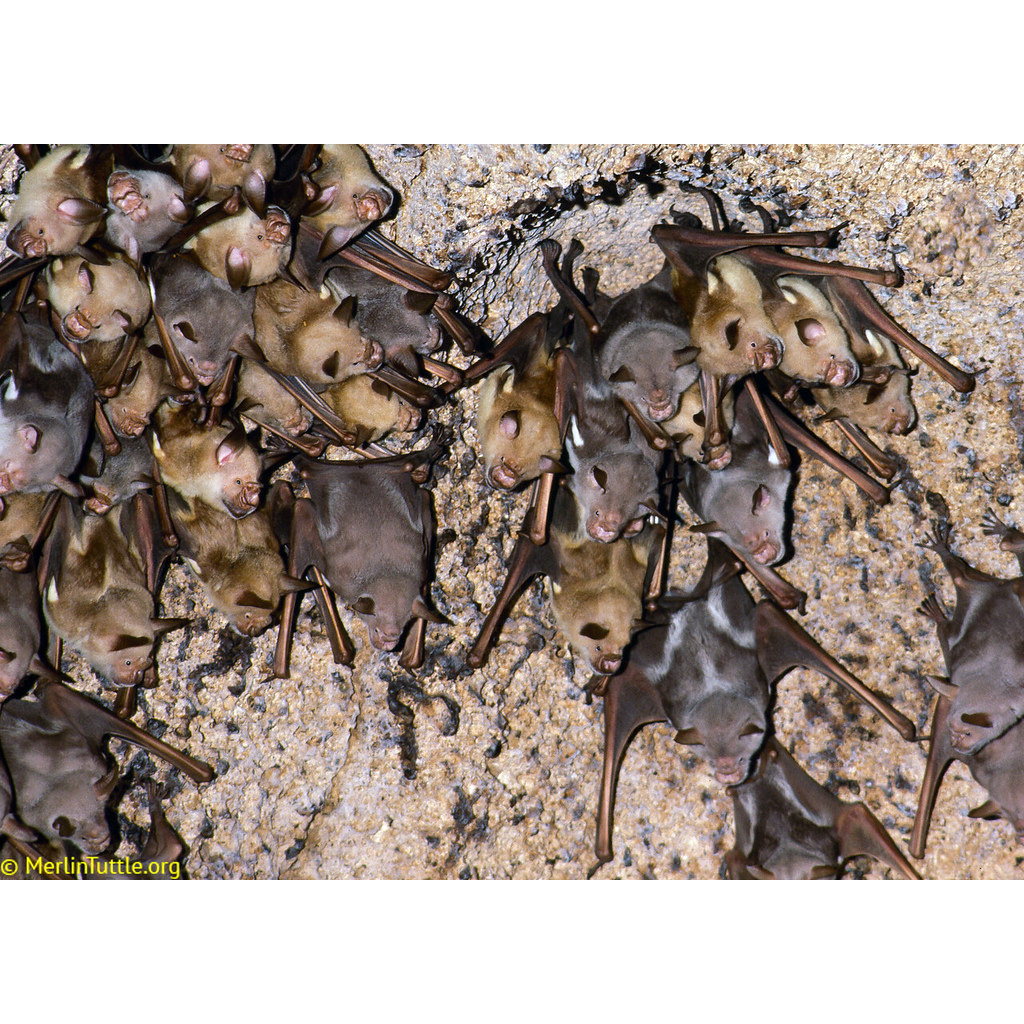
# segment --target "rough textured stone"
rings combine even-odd
[[[1020,491],[1024,414],[1020,369],[1020,284],[1024,217],[1019,208],[1024,157],[1013,149],[972,146],[406,146],[367,146],[380,173],[402,193],[402,206],[384,230],[420,257],[457,272],[463,309],[496,338],[554,299],[534,247],[542,237],[580,238],[607,291],[617,293],[646,279],[661,263],[647,231],[673,207],[703,213],[702,200],[679,192],[677,180],[719,189],[732,216],[741,195],[790,212],[808,229],[848,221],[836,258],[880,267],[896,258],[906,272],[903,288],[873,290],[910,332],[981,376],[975,394],[960,397],[926,368],[913,381],[920,426],[886,446],[906,461],[890,505],[877,509],[828,469],[805,461],[795,493],[791,557],[782,574],[810,593],[804,625],[820,642],[927,731],[931,697],[923,674],[943,671],[934,627],[913,611],[933,585],[949,600],[952,590],[936,558],[914,546],[945,499],[960,553],[986,571],[1011,576],[1016,564],[980,534],[979,519],[988,505],[1024,524]],[[585,703],[586,669],[573,665],[538,584],[523,595],[484,671],[465,670],[464,656],[499,586],[526,498],[486,490],[475,455],[475,393],[440,414],[459,439],[439,472],[434,494],[440,538],[434,598],[453,625],[429,627],[425,670],[413,676],[370,649],[358,621],[351,630],[360,650],[352,670],[333,665],[318,617],[308,601],[300,618],[290,681],[270,678],[275,631],[252,642],[232,633],[179,566],[164,589],[164,615],[195,615],[192,626],[167,638],[160,654],[160,687],[144,695],[145,718],[167,724],[166,739],[217,765],[218,778],[199,790],[186,780],[169,802],[168,817],[192,848],[186,864],[192,877],[409,878],[583,878],[595,862],[592,850],[602,742],[600,701]],[[618,788],[614,860],[599,877],[714,878],[732,841],[731,802],[700,761],[673,743],[671,729],[654,727],[637,736],[626,759]],[[863,799],[902,844],[910,832],[925,755],[821,677],[797,671],[782,681],[774,711],[775,732],[813,776],[847,799]],[[966,818],[984,796],[963,765],[953,764],[940,794],[922,873],[933,878],[1020,877],[1011,826]],[[682,535],[677,541],[671,579],[678,586],[697,579],[704,545]],[[122,805],[126,838],[137,841],[147,816],[130,793]],[[77,679],[98,693],[98,681],[81,663],[68,658]],[[14,165],[7,151],[0,162],[0,181],[9,193]],[[881,878],[889,872],[859,860],[851,873]],[[147,758],[127,751],[124,761],[142,774],[151,770]]]

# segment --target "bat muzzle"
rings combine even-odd
[[[31,232],[23,223],[19,223],[9,232],[6,240],[8,247],[24,258],[38,258],[47,256],[49,252],[49,241],[46,235]]]
[[[831,357],[823,375],[823,381],[830,386],[837,387],[846,387],[851,385],[859,378],[860,372],[859,364],[853,363],[847,360],[837,360]]]

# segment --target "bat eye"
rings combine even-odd
[[[264,236],[262,235],[264,234],[258,234],[256,239],[262,241]]]

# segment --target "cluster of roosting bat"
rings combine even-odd
[[[435,521],[427,479],[447,440],[423,415],[480,381],[478,428],[487,483],[507,491],[532,483],[534,493],[500,594],[467,661],[482,667],[512,602],[533,577],[549,578],[554,620],[592,672],[590,692],[603,696],[606,740],[596,842],[599,863],[610,859],[616,777],[630,739],[644,724],[670,720],[680,741],[699,750],[734,797],[737,842],[726,863],[732,877],[836,877],[851,856],[868,852],[908,878],[917,874],[866,806],[844,804],[806,775],[771,732],[772,685],[795,665],[814,668],[854,692],[909,741],[914,725],[819,647],[789,615],[806,597],[771,568],[786,555],[785,520],[793,481],[790,444],[835,467],[875,502],[888,501],[887,486],[837,453],[804,425],[801,414],[815,403],[879,477],[892,478],[896,467],[868,433],[907,432],[915,420],[903,347],[963,392],[974,380],[906,333],[875,301],[865,283],[898,284],[900,275],[795,256],[784,249],[833,247],[839,232],[781,232],[762,209],[763,233],[730,222],[710,192],[711,230],[687,213],[651,232],[667,259],[654,279],[616,298],[602,293],[594,270],[573,268],[583,248],[540,247],[559,303],[530,317],[495,347],[454,310],[450,276],[420,262],[372,229],[395,199],[357,146],[223,146],[18,148],[25,165],[6,240],[17,255],[0,267],[5,303],[0,335],[0,832],[21,857],[59,859],[67,850],[105,855],[112,843],[104,808],[119,779],[102,746],[109,735],[141,745],[202,783],[213,771],[132,725],[138,687],[157,686],[155,650],[162,635],[187,623],[159,616],[159,592],[168,561],[179,556],[236,629],[252,637],[280,621],[274,672],[287,677],[292,633],[302,593],[312,590],[337,663],[350,664],[356,651],[338,612],[338,599],[365,624],[369,642],[413,671],[423,663],[426,623],[442,620],[430,603]],[[1020,821],[1007,790],[1021,777],[1012,743],[1018,717],[997,709],[1024,704],[972,680],[994,675],[970,660],[987,643],[989,660],[1010,659],[1005,636],[981,643],[991,601],[1019,616],[1020,585],[983,577],[951,555],[937,534],[934,546],[952,570],[960,599],[952,620],[930,599],[957,696],[940,699],[913,852],[920,857],[933,793],[946,763],[960,755],[992,794],[991,810]],[[664,593],[679,491],[709,542],[702,581],[688,594]],[[116,690],[113,711],[74,691],[61,673],[61,642],[76,651]],[[150,786],[153,826],[145,862],[172,862],[182,851]],[[291,459],[307,497],[282,478],[267,490],[264,474]],[[987,525],[1024,559],[1024,536],[992,519]],[[475,361],[462,370],[439,358],[450,340]],[[746,568],[771,596],[756,604],[738,576]],[[392,435],[406,451],[380,445]]]
[[[165,150],[103,146],[17,147],[26,166],[9,219],[8,245],[17,254],[0,267],[0,284],[7,296],[0,328],[0,750],[0,830],[23,857],[59,859],[67,847],[98,855],[112,843],[103,807],[119,779],[102,750],[109,734],[142,745],[203,782],[213,771],[131,725],[139,687],[157,686],[155,651],[163,635],[188,623],[159,616],[159,592],[168,561],[179,556],[200,582],[211,604],[245,635],[256,636],[282,617],[275,668],[284,677],[301,593],[313,589],[338,662],[351,663],[355,650],[337,612],[337,597],[364,621],[373,647],[392,651],[405,636],[401,662],[412,669],[423,661],[425,623],[441,619],[428,600],[435,523],[426,479],[445,446],[441,431],[423,419],[463,377],[437,356],[450,338],[470,354],[479,334],[455,312],[447,276],[419,262],[372,229],[395,199],[357,146],[172,146]],[[67,687],[60,671],[61,644],[75,650],[116,691],[113,713]],[[158,862],[181,855],[152,791],[154,843]],[[300,497],[282,480],[265,494],[265,472],[293,458],[310,497]],[[410,444],[410,454],[396,454],[376,443],[392,433]],[[348,459],[325,458],[330,445]],[[414,447],[429,427],[429,443]]]
[[[711,212],[711,230],[689,213],[651,231],[666,258],[663,269],[647,283],[614,298],[600,293],[597,273],[584,268],[579,289],[573,268],[583,249],[575,241],[559,267],[560,247],[542,242],[544,266],[561,300],[551,312],[531,316],[467,373],[467,381],[482,377],[479,425],[486,477],[494,487],[513,488],[535,479],[533,499],[511,556],[508,575],[468,660],[482,666],[513,601],[532,578],[548,577],[553,616],[575,653],[594,672],[588,689],[604,697],[605,751],[595,850],[600,864],[612,858],[612,814],[618,771],[632,736],[646,724],[669,721],[678,741],[700,753],[734,800],[736,843],[724,866],[733,878],[836,878],[848,858],[867,852],[907,878],[918,874],[864,804],[846,805],[811,779],[772,734],[769,712],[774,683],[794,666],[816,669],[853,692],[908,741],[916,738],[913,723],[821,649],[783,609],[803,608],[805,596],[770,568],[785,555],[784,529],[793,477],[789,443],[835,468],[878,504],[889,500],[886,485],[850,463],[804,425],[801,414],[816,404],[820,422],[834,423],[874,472],[889,480],[897,468],[870,434],[906,433],[917,420],[900,348],[906,348],[961,393],[971,391],[975,380],[909,335],[878,305],[865,284],[898,285],[900,274],[793,256],[782,248],[834,246],[836,232],[782,232],[761,207],[762,233],[729,222],[717,196],[700,188]],[[934,545],[955,578],[959,603],[951,620],[932,597],[922,609],[937,621],[952,680],[934,682],[941,694],[911,853],[920,856],[938,779],[953,756],[962,758],[993,798],[975,813],[1023,823],[1024,763],[1015,745],[1024,692],[1008,670],[1020,662],[1021,581],[994,581],[954,558],[937,534]],[[690,529],[708,536],[708,560],[700,583],[687,594],[663,593],[678,491],[697,520]],[[1024,536],[990,516],[985,527],[1024,560]],[[746,567],[771,598],[755,602],[737,575]]]

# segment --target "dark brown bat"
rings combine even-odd
[[[209,387],[226,368],[235,352],[242,351],[254,336],[253,310],[254,296],[252,291],[236,291],[227,282],[209,273],[188,255],[159,255],[152,258],[153,309],[166,328],[171,343],[183,358],[191,375],[204,387]]]
[[[43,533],[48,532],[48,527],[43,527],[44,510],[48,508],[48,503],[60,495],[55,492],[50,495],[39,493],[17,493],[6,496],[3,500],[3,507],[0,511],[0,565],[17,572],[24,572],[28,567],[34,549],[44,538]]]
[[[172,381],[167,363],[160,352],[155,323],[151,320],[145,331],[142,344],[136,346],[116,394],[105,403],[104,409],[116,432],[124,437],[140,437],[151,421],[152,415],[164,398],[179,394]],[[95,363],[96,369],[92,371],[98,387],[113,367],[102,358]],[[90,368],[95,364],[89,359]],[[120,348],[115,355],[122,354]]]
[[[216,426],[198,426],[195,422],[195,411],[190,407],[166,403],[157,410],[154,420],[153,449],[162,482],[186,499],[199,499],[238,518],[251,514],[258,507],[261,488],[259,480],[262,469],[260,455],[247,439],[244,430],[238,425],[227,423]]]
[[[30,673],[56,678],[56,673],[43,662],[39,655],[41,644],[41,633],[39,607],[39,594],[33,574],[28,572],[16,572],[0,566],[0,703],[13,694]]]
[[[93,385],[81,361],[63,346],[38,311],[32,310],[25,316],[11,312],[0,321],[0,346],[8,355],[0,371],[0,495],[18,491],[44,491],[56,488],[74,490],[70,483],[84,451],[94,411]]]
[[[184,200],[184,188],[170,176],[159,171],[146,169],[134,171],[118,167],[110,176],[107,183],[107,213],[105,239],[109,244],[122,251],[137,265],[144,254],[158,250],[175,235],[189,218],[189,212]]]
[[[100,231],[106,210],[106,182],[114,164],[110,147],[60,146],[50,152],[24,174],[19,183],[18,193],[9,215],[10,228],[7,238],[7,245],[22,257],[43,257],[70,253]]]
[[[435,523],[429,492],[420,485],[427,479],[430,463],[440,451],[436,444],[423,451],[393,458],[346,462],[316,462],[305,459],[296,460],[311,495],[294,505],[289,550],[289,574],[299,579],[311,570],[318,583],[327,582],[331,591],[364,621],[372,645],[379,650],[394,650],[411,620],[443,621],[425,599],[432,566]],[[351,657],[352,648],[335,619],[340,635],[334,638],[336,661]],[[278,657],[284,659],[292,625],[285,616],[294,613],[289,606],[283,615]],[[408,641],[402,658],[418,663],[423,654],[414,656]],[[409,638],[423,641],[418,623]],[[278,662],[278,674],[286,673],[286,662]],[[329,596],[320,592],[323,613]],[[371,546],[361,538],[375,537]]]
[[[921,878],[865,803],[847,804],[837,798],[808,775],[775,738],[769,738],[758,759],[757,770],[746,782],[728,789],[734,805],[736,843],[725,859],[729,876],[734,879],[808,880],[841,877],[846,861],[860,855],[872,856],[908,880]]]
[[[36,688],[37,700],[8,700],[0,713],[0,743],[13,785],[17,812],[20,820],[51,842],[70,841],[86,853],[99,854],[107,848],[111,839],[105,816],[105,805],[118,780],[117,766],[109,767],[103,741],[109,736],[134,743],[189,775],[197,784],[214,778],[210,766],[194,759],[118,717],[95,702],[58,682],[40,682]]]
[[[48,301],[60,322],[65,336],[79,343],[112,341],[141,329],[152,313],[148,289],[135,268],[125,260],[114,256],[104,265],[93,265],[78,255],[55,258],[48,266],[44,277]]]
[[[920,610],[934,621],[949,674],[948,679],[931,677],[935,689],[950,699],[949,740],[956,756],[972,756],[1024,717],[1024,685],[1017,666],[1024,664],[1024,576],[1007,581],[977,570],[949,550],[951,529],[936,522],[934,531],[923,546],[938,554],[952,579],[956,590],[956,607],[950,617],[935,594],[931,594]],[[984,522],[987,533],[1001,537],[1011,549],[1021,536],[989,512]]]
[[[709,539],[709,560],[700,584],[687,596],[662,599],[668,622],[639,632],[622,671],[594,687],[605,699],[605,749],[596,852],[600,862],[610,861],[614,790],[621,762],[632,736],[644,725],[669,720],[677,730],[676,741],[694,746],[710,764],[719,783],[736,786],[750,776],[752,760],[764,742],[771,685],[797,665],[815,669],[854,692],[907,739],[914,738],[914,725],[818,646],[809,635],[770,601],[756,604],[736,576],[737,561],[725,546]]]

